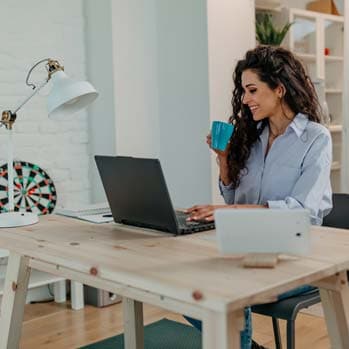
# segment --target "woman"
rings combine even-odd
[[[236,208],[277,208],[282,209],[305,208],[309,210],[312,224],[321,225],[323,217],[328,214],[332,207],[330,177],[332,154],[331,136],[326,128],[320,124],[321,110],[314,87],[300,62],[288,50],[278,47],[260,46],[247,52],[244,59],[239,61],[234,72],[234,88],[232,101],[233,115],[229,121],[235,124],[235,131],[225,151],[216,151],[219,168],[219,188],[227,205],[197,205],[186,210],[190,215],[188,220],[213,220],[214,210],[219,207]],[[246,328],[241,333],[241,348],[251,348],[251,320],[250,309],[246,309]],[[192,319],[187,319],[199,328],[200,323]],[[295,290],[292,294],[303,292],[303,288]],[[207,136],[207,143],[211,146],[211,137]],[[259,348],[255,342],[252,347]]]

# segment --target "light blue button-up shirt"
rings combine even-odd
[[[312,224],[321,225],[323,217],[329,213],[332,207],[332,193],[330,181],[330,174],[332,158],[332,145],[330,133],[324,126],[308,120],[306,116],[299,113],[289,125],[284,134],[275,139],[265,158],[269,134],[269,128],[265,127],[258,139],[251,149],[251,153],[247,161],[248,172],[241,177],[239,186],[234,190],[231,185],[225,186],[220,180],[219,187],[224,199],[227,204],[268,204],[269,208],[304,208],[309,209]]]

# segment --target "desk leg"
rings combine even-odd
[[[244,327],[244,310],[240,310],[227,314],[216,312],[211,311],[207,313],[203,320],[203,349],[210,349],[214,348],[225,349],[240,349],[240,332]]]
[[[320,288],[320,294],[325,316],[325,318],[332,348],[341,349],[345,349],[349,348],[349,290],[346,272],[344,272],[330,278],[321,284],[319,284]]]
[[[66,302],[66,280],[62,280],[62,281],[55,282],[53,285],[54,301],[57,303],[62,303]]]
[[[75,310],[79,310],[84,308],[84,287],[82,283],[74,281],[71,281],[71,299],[72,309]]]
[[[4,290],[4,293],[1,306],[0,331],[0,349],[14,349],[18,348],[20,339],[27,289],[30,275],[29,258],[18,255],[19,254],[10,253],[8,261]]]
[[[143,303],[124,297],[123,298],[123,313],[124,329],[125,349],[144,349],[144,336],[143,313]]]

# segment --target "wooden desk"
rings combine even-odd
[[[239,348],[239,332],[243,327],[243,308],[248,305],[275,300],[277,295],[300,285],[318,282],[321,287],[321,295],[333,348],[349,349],[348,306],[349,293],[345,270],[349,269],[349,231],[324,228],[313,228],[314,248],[309,258],[282,260],[275,269],[244,269],[240,267],[238,258],[225,258],[219,255],[214,241],[205,238],[214,232],[175,237],[146,230],[121,227],[115,224],[97,225],[53,215],[40,218],[39,224],[20,228],[0,230],[0,247],[10,250],[9,264],[1,313],[0,334],[0,349],[13,349],[18,347],[26,292],[30,268],[41,270],[124,296],[124,316],[126,348],[143,348],[143,330],[142,301],[203,320],[203,349]]]

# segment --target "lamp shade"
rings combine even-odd
[[[75,81],[70,78],[62,71],[57,71],[51,76],[52,86],[51,91],[47,99],[48,113],[50,118],[58,120],[63,119],[66,115],[74,113],[82,109],[92,102],[98,97],[98,93],[90,83],[86,81]]]

